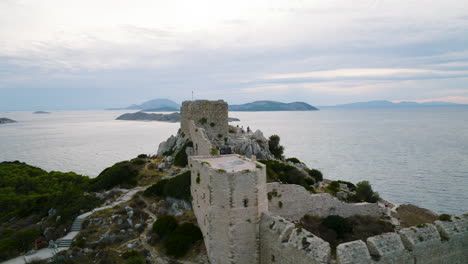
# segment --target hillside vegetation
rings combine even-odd
[[[91,180],[87,177],[71,172],[66,173],[60,172],[47,172],[39,168],[19,162],[1,162],[0,167],[0,216],[0,260],[4,260],[30,249],[34,240],[40,238],[45,227],[53,227],[62,230],[71,224],[74,218],[83,210],[90,210],[99,205],[102,201],[94,195],[85,193],[89,188]],[[49,213],[51,207],[53,212]]]

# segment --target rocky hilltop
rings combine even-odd
[[[307,111],[318,110],[317,108],[310,105],[304,102],[299,102],[285,103],[273,101],[257,101],[253,102],[240,105],[229,105],[229,111]]]
[[[17,121],[7,118],[0,118],[0,124],[14,123],[18,122]]]

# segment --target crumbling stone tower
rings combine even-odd
[[[204,129],[208,137],[212,142],[216,139],[221,140],[228,134],[228,104],[222,100],[215,101],[203,100],[197,100],[195,101],[183,101],[181,108],[181,129],[186,135],[190,135],[189,121],[193,120],[196,127]]]
[[[266,183],[266,170],[264,165],[247,158],[236,155],[224,155],[220,156],[192,156],[189,160],[191,172],[191,183],[192,204],[199,225],[202,231],[211,264],[230,264],[234,263],[251,264],[258,264],[260,260],[260,234],[259,223],[263,212],[268,212],[268,205]]]

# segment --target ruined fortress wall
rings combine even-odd
[[[206,135],[205,130],[202,128],[197,128],[195,125],[193,120],[188,121],[189,130],[189,134],[191,139],[193,143],[194,155],[199,155],[201,156],[210,155],[211,150],[213,147],[210,141]]]
[[[204,128],[207,135],[210,140],[217,139],[223,139],[228,133],[228,104],[222,100],[215,101],[201,100],[197,100],[195,101],[183,101],[181,108],[181,128],[184,133],[188,135],[190,132],[189,126],[189,121],[192,120],[195,122],[195,127]]]
[[[358,240],[338,245],[336,252],[336,259],[332,259],[330,247],[328,243],[308,232],[299,228],[295,228],[294,224],[279,216],[272,216],[265,214],[262,218],[260,225],[261,264],[269,264],[282,263],[286,264],[319,263],[354,264],[414,264],[418,263],[431,264],[463,264],[468,262],[468,216],[462,216],[449,222],[436,221],[434,225],[430,224],[419,227],[404,228],[397,233],[387,233],[369,238],[365,241]]]
[[[267,189],[271,200],[269,200],[269,210],[272,215],[279,215],[291,221],[298,221],[306,214],[314,215],[324,217],[331,215],[338,215],[344,217],[348,217],[354,215],[358,215],[381,216],[382,212],[378,205],[375,203],[345,203],[327,193],[315,194],[309,193],[306,189],[301,186],[292,184],[282,184],[275,182],[273,183],[267,183]],[[276,192],[277,195],[271,195]]]
[[[260,246],[261,251],[260,264],[310,264],[329,263],[331,256],[331,249],[329,243],[315,236],[306,230],[295,228],[294,224],[281,217],[263,214],[260,224]]]
[[[424,226],[405,228],[396,233],[388,233],[381,235],[368,238],[366,243],[360,240],[337,245],[337,264],[366,263],[394,263],[398,264],[417,263],[463,264],[468,262],[468,216],[462,216],[450,222],[448,221],[436,221],[434,225],[428,224]]]
[[[260,239],[259,224],[261,214],[267,211],[266,184],[266,171],[264,166],[253,171],[240,171],[232,172],[211,168],[210,164],[200,161],[200,157],[190,157],[192,205],[199,225],[202,231],[209,258],[212,264],[236,263],[257,264],[259,260]],[[233,155],[218,156],[221,158]]]

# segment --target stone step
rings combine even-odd
[[[57,246],[60,247],[70,247],[72,243],[72,240],[70,239],[63,239],[65,240],[61,240],[57,241]]]

